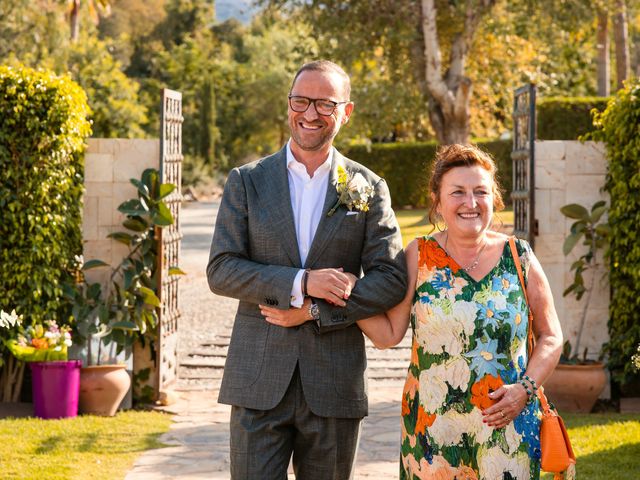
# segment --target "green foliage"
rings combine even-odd
[[[2,215],[0,226],[0,308],[9,311],[15,308],[17,312],[34,322],[41,323],[46,319],[61,319],[66,305],[61,284],[70,277],[71,260],[82,252],[81,234],[81,200],[83,185],[83,158],[84,142],[91,132],[87,117],[90,113],[85,94],[79,86],[66,76],[57,76],[49,71],[38,71],[24,67],[15,68],[2,66],[0,70],[0,168],[2,174],[0,184],[0,208]]]
[[[66,63],[68,70],[76,81],[83,87],[87,94],[92,112],[91,118],[94,137],[103,138],[142,138],[144,134],[142,126],[147,122],[145,107],[138,102],[138,84],[123,73],[120,65],[108,51],[109,44],[92,37],[86,37],[70,46]]]
[[[640,244],[639,239],[640,209],[640,111],[640,78],[627,81],[625,88],[619,91],[609,103],[605,111],[595,116],[594,123],[598,129],[591,137],[605,142],[609,164],[605,188],[610,195],[611,205],[609,212],[609,222],[612,229],[609,253],[610,279],[612,294],[608,327],[610,339],[606,347],[609,358],[609,367],[617,374],[617,380],[624,382],[630,379],[632,372],[631,358],[640,342],[640,323],[637,318],[640,307]]]
[[[156,309],[160,307],[160,301],[157,296],[158,276],[158,248],[156,230],[173,224],[174,219],[164,200],[176,187],[172,184],[161,184],[158,170],[148,169],[143,172],[141,180],[131,179],[131,183],[137,188],[137,198],[125,201],[117,209],[127,217],[123,222],[126,231],[110,233],[109,237],[127,246],[130,251],[111,272],[108,288],[105,292],[99,283],[88,284],[81,272],[108,265],[99,260],[90,260],[83,264],[78,276],[83,280],[75,285],[66,285],[66,295],[73,304],[72,316],[76,319],[77,334],[84,339],[92,337],[100,339],[99,348],[115,342],[118,354],[144,336],[154,341],[157,319]],[[183,274],[174,265],[169,274]],[[93,362],[90,341],[88,359]],[[97,359],[101,361],[101,355],[98,351]]]
[[[594,130],[591,111],[595,110],[600,112],[604,110],[607,104],[608,98],[604,97],[543,97],[536,104],[537,122],[537,138],[545,140],[576,140]]]
[[[405,143],[384,143],[343,147],[341,151],[348,157],[366,166],[386,180],[390,191],[392,201],[395,208],[406,206],[420,207],[430,205],[430,200],[428,187],[432,162],[435,156],[438,146],[436,142],[407,142]],[[512,171],[510,154],[511,150],[511,141],[507,140],[490,141],[477,139],[476,144],[482,149],[492,154],[498,168],[498,180],[505,192],[510,192],[512,183]],[[508,201],[507,194],[504,201]]]
[[[566,217],[577,220],[570,226],[570,233],[566,238],[563,245],[563,252],[565,256],[570,254],[582,239],[582,245],[587,248],[571,266],[571,270],[575,270],[573,283],[563,292],[563,297],[573,293],[579,302],[586,292],[587,297],[584,303],[577,334],[576,343],[573,356],[571,354],[571,346],[568,340],[564,344],[562,359],[565,363],[578,363],[578,355],[580,351],[580,343],[590,302],[590,298],[595,284],[595,271],[591,276],[589,285],[585,287],[584,272],[588,270],[594,270],[598,265],[598,252],[608,247],[611,234],[610,225],[602,217],[607,212],[606,202],[598,201],[592,207],[590,211],[578,204],[570,204],[563,206],[560,210]],[[581,363],[586,363],[586,348]]]

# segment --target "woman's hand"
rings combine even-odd
[[[504,385],[495,391],[489,394],[490,399],[497,400],[496,403],[482,412],[484,422],[493,427],[500,428],[506,427],[513,419],[519,415],[526,405],[529,397],[521,384],[517,383],[518,384]]]
[[[290,308],[286,310],[277,309],[272,307],[268,307],[263,305],[259,305],[261,313],[265,318],[266,321],[272,324],[284,327],[294,327],[302,324],[309,320],[313,320],[309,312],[309,307],[311,300],[308,296],[300,308]]]

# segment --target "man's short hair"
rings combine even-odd
[[[347,101],[350,100],[350,93],[351,89],[350,82],[350,78],[346,72],[338,65],[328,60],[319,60],[304,64],[297,72],[293,80],[290,90],[291,91],[298,77],[305,71],[314,71],[332,73],[336,73],[342,78],[343,82],[344,92],[346,96],[343,101]]]

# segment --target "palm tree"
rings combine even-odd
[[[79,22],[80,24],[79,14],[82,0],[66,0],[70,24],[70,37],[72,44],[77,41],[79,34]],[[111,6],[109,0],[86,0],[85,2],[88,7],[88,12],[91,19],[96,25],[98,24],[101,16],[109,16]]]

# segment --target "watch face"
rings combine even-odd
[[[318,320],[320,317],[320,313],[318,305],[314,303],[312,303],[310,307],[310,313],[314,320]]]

